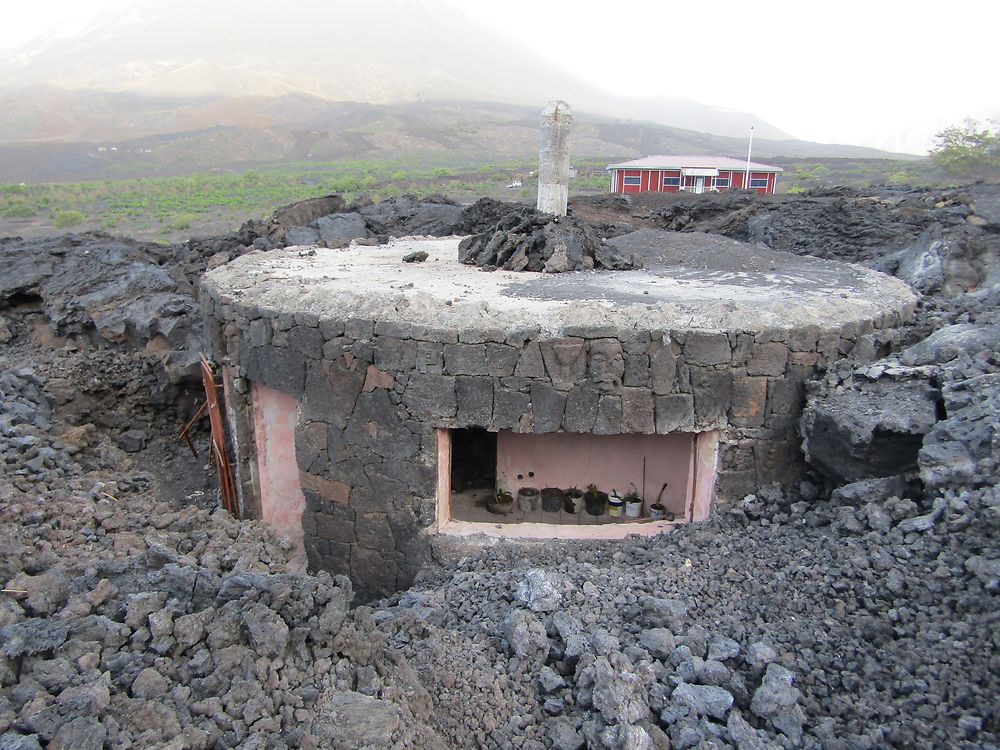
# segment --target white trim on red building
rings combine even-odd
[[[743,188],[747,175],[748,163],[744,160],[728,157],[693,155],[654,155],[626,162],[609,165],[607,169],[611,175],[611,193],[669,192],[684,191],[700,193]],[[777,176],[783,171],[781,167],[755,162],[749,162],[749,180],[750,188],[761,194],[773,194],[776,190]]]

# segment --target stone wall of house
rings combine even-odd
[[[795,425],[803,404],[803,383],[817,365],[846,355],[870,360],[899,321],[892,313],[883,319],[829,329],[805,328],[757,333],[731,332],[566,329],[555,339],[535,330],[431,330],[396,321],[321,319],[312,313],[283,314],[219,297],[218,292],[206,286],[202,299],[215,360],[229,365],[234,374],[292,395],[299,403],[296,443],[298,467],[307,505],[303,521],[310,567],[349,575],[365,596],[405,588],[432,553],[427,530],[434,523],[437,455],[436,428],[481,427],[522,432],[590,432],[605,434],[721,430],[717,500],[736,499],[766,483],[796,481],[803,467]]]

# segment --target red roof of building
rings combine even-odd
[[[730,157],[695,155],[653,155],[625,162],[609,165],[606,169],[684,169],[709,168],[742,171],[747,169],[747,161]],[[781,167],[750,161],[750,167],[751,171],[776,172],[783,172]]]

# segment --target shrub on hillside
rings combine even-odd
[[[55,211],[52,216],[52,222],[54,227],[58,229],[64,229],[76,226],[86,221],[87,217],[83,212],[76,210],[67,210],[63,211]]]

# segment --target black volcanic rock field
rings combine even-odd
[[[520,205],[483,201],[468,207],[406,198],[348,205],[337,195],[287,207],[230,235],[166,247],[103,234],[0,240],[0,739],[0,750],[43,748],[556,748],[560,750],[988,748],[1000,745],[1000,272],[1000,186],[978,184],[950,190],[838,189],[795,196],[728,194],[591,198],[570,201],[573,226],[585,227],[589,256],[600,257],[612,236],[621,254],[635,229],[710,232],[792,253],[854,262],[898,276],[922,295],[913,322],[877,342],[876,360],[862,366],[845,359],[817,373],[806,389],[801,432],[809,472],[795,488],[759,487],[740,502],[716,508],[710,521],[653,538],[612,543],[552,542],[442,548],[412,587],[383,600],[358,603],[347,578],[297,572],[289,565],[289,544],[260,522],[234,519],[220,509],[202,423],[193,432],[198,458],[176,436],[201,399],[198,360],[203,329],[196,296],[201,273],[246,252],[296,245],[376,244],[401,235],[480,235],[479,250],[509,249],[516,265],[551,256],[549,225]]]

